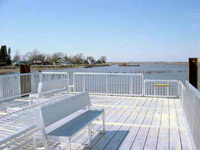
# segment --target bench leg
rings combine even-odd
[[[33,99],[29,98],[29,106],[33,105],[32,104],[32,100]]]
[[[102,117],[102,121],[103,131],[103,135],[105,132],[105,112],[103,112]]]
[[[69,149],[70,150],[71,150],[71,141],[70,137],[68,141]]]
[[[45,134],[43,130],[41,130],[42,138],[42,140],[45,150],[48,150],[48,146],[47,141]]]
[[[33,142],[34,150],[37,150],[37,140],[35,136],[33,134]]]
[[[92,144],[92,139],[91,128],[91,124],[89,124],[88,127],[88,147],[90,148]]]

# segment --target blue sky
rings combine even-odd
[[[187,57],[200,57],[200,0],[111,0],[35,0],[0,0],[0,45],[6,45],[12,47],[12,54],[16,49],[20,50],[21,54],[37,49],[44,53],[62,52],[71,55],[82,52],[85,55],[91,55],[97,58],[102,55],[106,55],[109,61],[187,61]]]

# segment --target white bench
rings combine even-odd
[[[69,92],[68,89],[68,80],[66,79],[58,79],[60,80],[55,80],[49,81],[39,82],[37,92],[39,93],[31,94],[29,96],[29,105],[30,103],[30,106],[35,99],[38,104],[40,102],[38,101],[42,98],[44,98],[49,95],[52,94],[63,92],[67,91],[66,92],[68,93]]]
[[[105,132],[105,114],[104,110],[91,110],[90,107],[91,103],[89,98],[89,94],[87,92],[79,94],[69,97],[65,97],[54,103],[49,104],[40,108],[35,109],[35,116],[37,128],[40,129],[42,137],[43,144],[46,150],[48,149],[48,146],[47,141],[59,142],[61,143],[69,141],[68,142],[68,146],[70,150],[71,150],[71,137],[72,137],[77,133],[82,130],[86,127],[88,127],[88,141],[89,139],[88,147],[90,147],[92,142],[91,127],[92,122],[97,119],[102,115],[103,133]],[[81,110],[85,109],[83,108],[88,108],[88,110],[83,110],[85,111],[80,113],[82,114],[77,115],[71,119],[68,117],[72,116]],[[34,136],[34,146],[36,150],[37,144],[36,139]]]

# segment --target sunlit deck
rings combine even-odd
[[[200,137],[199,127],[200,121],[200,94],[198,90],[193,87],[187,80],[184,85],[181,81],[173,80],[154,80],[144,79],[142,74],[106,73],[73,73],[73,84],[69,85],[70,78],[68,73],[54,72],[47,72],[45,73],[35,73],[15,75],[8,75],[0,77],[0,100],[0,149],[10,150],[13,149],[33,149],[33,136],[38,130],[35,124],[34,108],[59,101],[61,97],[69,98],[74,93],[81,93],[87,91],[90,95],[92,104],[91,109],[105,109],[105,116],[106,132],[104,135],[97,132],[92,132],[92,150],[110,150],[121,149],[119,150],[134,149],[138,150],[142,149],[157,150],[169,149],[173,150],[180,149],[200,149],[200,145],[199,141]],[[84,145],[88,143],[88,132],[86,128],[72,137],[72,143],[80,145],[72,145],[72,149],[84,149]],[[44,89],[46,84],[47,90],[55,90],[61,87],[61,91],[56,93],[50,92],[45,96],[37,98],[35,102],[31,100],[30,95],[40,93],[38,84],[42,84]],[[93,125],[94,131],[102,129],[102,120],[96,120]],[[50,142],[49,146],[53,145],[62,149],[68,149],[66,143],[54,143]],[[41,141],[38,138],[38,149],[44,149]],[[65,85],[59,84],[54,84],[59,82],[66,81]],[[22,94],[29,95],[29,97],[22,97]],[[75,117],[76,114],[71,115]],[[7,100],[14,99],[11,101]]]
[[[105,135],[100,134],[97,132],[93,132],[93,141],[92,150],[100,150],[105,149],[112,150],[119,149],[123,150],[128,149],[134,149],[138,150],[143,149],[147,149],[151,150],[156,149],[193,149],[187,128],[186,122],[181,108],[179,99],[165,98],[139,97],[132,97],[110,96],[95,96],[91,96],[92,104],[92,108],[96,109],[100,109],[104,108],[106,113],[106,131]],[[84,130],[73,137],[72,143],[87,144],[87,131]],[[29,119],[24,122],[25,123],[21,122],[21,124],[27,124],[27,126],[34,122],[33,110],[28,109],[28,110],[23,112],[22,117]],[[101,122],[96,121],[93,127],[96,130],[101,129]],[[31,141],[24,149],[33,149],[33,145]],[[24,104],[17,107],[23,107],[28,106],[28,102],[20,102]],[[83,149],[83,147],[73,146],[73,149]],[[12,103],[13,104],[19,105],[16,103]]]

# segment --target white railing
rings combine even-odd
[[[200,91],[199,91],[195,88],[187,81],[185,83],[185,87],[182,83],[182,87],[180,86],[182,89],[182,98],[181,96],[182,105],[184,112],[188,122],[193,139],[194,142],[197,149],[200,149],[200,114]],[[180,84],[181,86],[181,83]]]
[[[95,94],[112,95],[123,95],[138,96],[142,96],[143,94],[143,75],[141,74],[118,73],[90,73],[81,72],[77,73],[74,73],[73,76],[73,91],[76,92],[82,92],[87,91],[91,94]]]
[[[183,81],[179,81],[178,83],[178,87],[179,99],[181,100],[181,104],[184,96],[185,88],[185,87],[183,83],[181,82]]]
[[[178,95],[178,81],[176,80],[145,80],[144,83],[144,96],[148,96],[163,97],[178,97],[179,93]]]
[[[40,76],[41,79],[39,80],[44,81],[59,80],[60,79],[69,79],[69,74],[66,72],[41,72],[41,78]]]
[[[63,79],[67,80],[67,85],[66,86],[69,92],[70,90],[69,81],[70,83],[69,74],[66,72],[41,72],[40,76],[40,80],[41,82],[45,81],[49,81]]]
[[[27,73],[25,74],[19,74],[1,75],[0,78],[0,101],[3,100],[14,98],[20,96],[26,95],[30,93],[35,92],[37,88],[39,79],[39,74],[37,73]]]
[[[36,93],[38,88],[38,84],[40,80],[40,76],[39,72],[34,72],[36,73],[32,73],[31,78],[31,93]]]
[[[67,88],[72,87],[73,92],[82,92],[87,91],[91,94],[114,95],[140,96],[144,96],[167,97],[175,97],[182,96],[179,94],[181,91],[179,87],[180,85],[177,80],[144,80],[143,74],[119,73],[92,73],[78,72],[73,74],[73,86],[69,86],[69,74],[66,72],[41,72],[43,73],[38,73],[16,74],[6,75],[0,76],[0,101],[4,99],[11,98],[37,92],[37,89],[39,81],[46,81],[63,79],[67,79],[68,83]]]
[[[13,97],[17,96],[21,94],[21,90],[19,84],[20,86],[20,76],[18,75],[2,75],[4,76],[0,76],[0,98],[1,100],[6,98]]]
[[[67,79],[68,81],[67,86],[69,90],[69,77],[68,73],[64,72],[44,72],[40,73],[36,72],[34,73],[15,74],[3,75],[1,75],[0,78],[0,101],[5,101],[3,100],[11,99],[23,96],[23,95],[27,95],[31,93],[35,93],[37,92],[38,84],[41,81],[46,81],[62,79]]]

